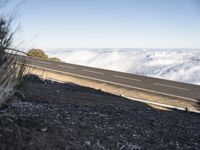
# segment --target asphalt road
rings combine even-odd
[[[23,56],[23,58],[26,58],[26,63],[31,66],[40,68],[61,73],[66,74],[72,75],[85,78],[103,82],[108,83],[114,84],[120,86],[147,91],[170,96],[175,96],[179,98],[183,98],[192,101],[200,102],[200,86],[167,80],[150,77],[143,76],[131,74],[120,72],[90,67],[72,64],[59,62],[55,62],[53,61],[36,58],[28,57]]]

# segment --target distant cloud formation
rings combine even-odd
[[[136,74],[166,79],[200,85],[200,50],[180,50],[182,49],[176,50],[159,50],[137,49],[64,49],[60,50],[50,50],[47,52],[50,56],[54,56],[58,57],[64,61],[70,63],[78,64],[107,69],[119,71]]]

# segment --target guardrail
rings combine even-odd
[[[6,48],[6,50],[9,50],[18,52],[23,54],[27,56],[27,53],[20,50],[19,50],[12,48]]]

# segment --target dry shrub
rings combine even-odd
[[[11,31],[11,27],[12,19],[10,19],[11,17],[6,18],[0,15],[0,105],[3,104],[14,91],[14,90],[19,82],[23,74],[24,66],[24,61],[22,61],[22,65],[17,63],[20,58],[17,54],[16,52],[11,51],[7,51],[7,50],[12,44],[13,34]],[[1,0],[0,1],[0,9],[3,7],[6,2],[7,1]]]

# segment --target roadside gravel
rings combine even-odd
[[[104,150],[109,149],[118,150],[169,149],[190,149],[194,150],[200,149],[200,116],[196,114],[192,114],[183,112],[158,110],[147,105],[129,100],[124,98],[88,88],[69,83],[64,84],[40,79],[34,76],[28,76],[26,81],[15,94],[7,105],[1,108],[0,119],[0,149],[25,149],[29,150],[38,149],[58,150],[83,149],[87,149]]]

